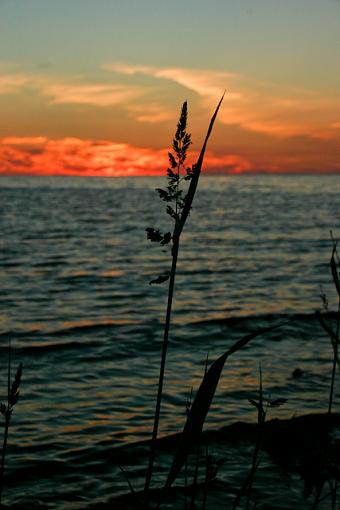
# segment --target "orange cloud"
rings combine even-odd
[[[67,138],[56,140],[52,140],[45,137],[8,137],[0,139],[0,174],[16,174],[65,175],[98,176],[164,175],[168,164],[167,157],[168,149],[156,150],[137,147],[127,144],[116,143],[108,141],[99,141],[83,140],[76,138]],[[219,155],[208,152],[205,162],[205,170],[214,172],[235,173],[251,171],[252,165],[247,159],[237,155]],[[191,155],[193,162],[199,156],[194,151]]]

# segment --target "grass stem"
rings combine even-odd
[[[332,371],[331,379],[331,383],[329,399],[328,414],[331,414],[332,410],[332,407],[334,391],[335,376],[338,356],[339,341],[340,319],[339,321],[340,313],[340,300],[339,300],[337,316],[336,338],[335,342],[334,343],[334,353]]]
[[[168,298],[165,323],[164,332],[159,378],[155,413],[153,430],[150,449],[149,460],[145,484],[145,491],[148,491],[150,486],[153,469],[157,436],[158,434],[161,404],[163,390],[166,359],[170,326],[173,297],[179,246],[179,239],[177,239],[172,248],[172,264],[169,282]]]
[[[8,360],[7,383],[7,404],[3,403],[0,404],[0,409],[1,413],[4,417],[5,421],[3,443],[1,456],[0,475],[0,506],[1,504],[5,464],[5,460],[7,447],[9,426],[10,420],[14,407],[17,402],[19,395],[19,389],[21,381],[22,371],[22,363],[20,363],[17,369],[13,383],[11,385],[11,345],[9,341],[8,352]]]
[[[224,93],[211,119],[208,129],[197,163],[191,168],[187,168],[184,179],[190,182],[186,195],[182,197],[182,190],[179,189],[180,171],[186,159],[188,147],[191,143],[191,135],[186,132],[187,116],[187,102],[183,105],[172,147],[174,152],[169,154],[170,167],[167,171],[168,183],[166,190],[157,188],[160,198],[167,203],[167,213],[174,221],[173,233],[161,234],[159,230],[147,227],[148,237],[152,242],[158,242],[163,246],[167,244],[172,240],[172,246],[171,250],[172,260],[170,274],[162,275],[149,283],[161,283],[169,279],[168,297],[165,321],[159,377],[154,422],[144,489],[145,493],[149,491],[152,477],[160,416],[166,360],[168,345],[174,289],[180,237],[191,209],[203,162],[206,148],[216,117],[224,96]],[[174,203],[175,209],[171,208],[170,203]]]

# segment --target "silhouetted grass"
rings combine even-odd
[[[169,152],[169,161],[170,165],[167,171],[168,185],[165,189],[157,189],[160,198],[167,203],[166,213],[171,217],[174,224],[172,232],[161,233],[159,229],[147,228],[147,237],[153,242],[157,242],[162,246],[170,245],[172,262],[170,271],[161,275],[149,283],[159,284],[169,280],[168,297],[161,357],[159,378],[153,429],[148,466],[145,483],[145,492],[149,490],[152,476],[155,453],[155,443],[157,439],[164,379],[165,368],[171,318],[172,305],[177,263],[180,244],[180,237],[191,209],[202,167],[207,144],[223,98],[222,96],[213,115],[197,162],[191,167],[185,167],[188,149],[191,143],[191,135],[187,133],[187,102],[183,105],[172,146],[173,152]],[[184,181],[189,181],[189,186],[185,195],[180,185]]]
[[[149,506],[148,495],[151,491],[151,485],[159,424],[173,301],[177,263],[180,246],[180,238],[192,206],[202,167],[207,144],[222,101],[222,97],[213,115],[197,162],[191,167],[186,167],[186,159],[192,137],[187,132],[187,102],[183,105],[169,157],[168,179],[166,189],[157,188],[158,195],[166,204],[166,211],[172,222],[172,230],[164,232],[150,226],[146,230],[148,239],[159,244],[164,249],[168,247],[170,254],[170,269],[164,272],[149,283],[153,284],[169,283],[154,421],[145,482],[144,491],[137,492],[130,481],[126,472],[121,468],[122,473],[130,489],[131,497],[127,505],[133,503],[137,509],[142,507],[143,495],[145,504]],[[203,441],[203,429],[207,415],[212,404],[224,367],[230,356],[244,348],[254,339],[282,327],[283,323],[254,331],[240,339],[226,349],[206,370],[201,383],[194,397],[187,406],[187,415],[183,430],[177,439],[177,445],[167,477],[163,487],[155,491],[157,501],[155,508],[160,508],[181,470],[185,465],[185,495],[184,508],[187,509],[187,488],[191,496],[189,510],[198,509],[201,502],[200,510],[206,510],[210,487],[216,476],[217,468],[207,450],[205,456],[202,455]],[[252,505],[253,487],[255,478],[259,469],[259,458],[263,447],[276,453],[296,448],[303,442],[304,431],[314,438],[319,424],[314,425],[313,430],[308,419],[290,420],[290,424],[274,425],[266,421],[267,409],[284,403],[286,399],[266,400],[263,395],[262,372],[261,367],[258,399],[248,399],[257,410],[257,426],[252,458],[250,455],[250,469],[230,508],[237,509],[244,503],[245,510],[249,510]],[[332,510],[336,508],[340,474],[338,463],[339,459],[325,448],[321,448],[310,456],[304,454],[306,477],[315,491],[314,498],[311,508],[315,508],[329,498]],[[335,386],[336,366],[340,369],[339,352],[340,330],[340,295],[339,258],[336,243],[332,237],[333,244],[330,262],[330,270],[338,298],[335,328],[330,324],[326,315],[318,312],[317,317],[322,327],[330,338],[333,353],[330,388],[327,396],[328,408],[326,425],[333,423],[334,391]],[[4,418],[4,432],[0,471],[0,507],[3,488],[4,471],[10,421],[13,411],[18,399],[22,373],[22,363],[18,366],[13,382],[11,380],[11,350],[9,345],[8,366],[7,403],[1,403],[0,410]],[[187,487],[187,466],[189,454],[195,451],[194,473],[192,486]],[[202,457],[205,458],[203,484],[199,482]],[[182,186],[187,182],[187,190]],[[266,434],[273,439],[266,439]],[[202,498],[198,498],[201,490]]]
[[[259,386],[259,396],[258,400],[248,399],[251,404],[257,409],[257,436],[254,449],[251,466],[248,474],[239,492],[234,501],[232,508],[234,510],[239,506],[243,497],[246,498],[245,510],[249,510],[251,499],[251,493],[254,481],[255,475],[260,463],[259,458],[263,443],[264,435],[264,427],[268,409],[278,407],[282,405],[286,402],[286,399],[280,398],[273,400],[266,400],[263,395],[263,391],[262,370],[260,365],[259,371],[260,375]]]
[[[2,451],[1,455],[0,478],[0,506],[1,504],[5,464],[6,451],[7,447],[8,435],[10,421],[13,411],[14,407],[18,401],[19,393],[19,389],[21,381],[22,371],[23,366],[20,362],[13,381],[11,385],[11,345],[9,342],[8,353],[7,392],[7,403],[1,402],[0,407],[1,413],[5,420],[4,425],[4,433]]]
[[[191,141],[191,136],[186,132],[187,120],[187,103],[183,105],[172,147],[173,153],[169,151],[168,186],[164,189],[157,189],[160,198],[168,204],[166,212],[174,222],[173,232],[164,233],[157,229],[150,227],[146,228],[148,240],[159,243],[162,247],[171,244],[171,249],[172,262],[170,271],[164,272],[149,283],[154,284],[160,284],[169,280],[168,300],[165,323],[156,406],[152,439],[144,491],[149,491],[152,476],[161,405],[165,366],[168,343],[175,278],[180,241],[180,237],[192,205],[200,174],[206,147],[215,119],[222,101],[222,97],[211,120],[209,128],[197,163],[192,168],[183,168]],[[254,332],[238,341],[213,363],[206,372],[192,404],[188,409],[187,418],[163,491],[163,496],[170,488],[184,465],[191,449],[196,445],[197,451],[197,456],[194,480],[194,487],[197,483],[199,460],[199,445],[204,423],[213,399],[225,363],[229,356],[246,346],[248,342],[260,335],[264,334],[281,326],[281,324]],[[180,185],[183,180],[191,182],[185,197]],[[256,461],[253,466],[251,480],[248,485],[249,492],[257,465]],[[191,501],[190,508],[195,507],[195,489]],[[257,457],[259,446],[255,450]],[[246,503],[249,507],[249,496]],[[205,507],[206,495],[203,502]],[[184,175],[180,172],[184,169]]]
[[[337,241],[335,241],[331,231],[331,237],[333,245],[330,262],[330,267],[333,281],[338,298],[338,303],[337,307],[335,331],[333,329],[320,312],[316,313],[321,325],[328,335],[330,339],[333,350],[333,358],[331,374],[331,380],[328,404],[328,414],[329,416],[332,412],[334,393],[336,369],[336,365],[340,369],[339,359],[340,323],[340,280],[339,276],[340,262],[337,250]],[[333,480],[333,475],[339,468],[334,469],[330,466],[328,466],[329,474],[328,480],[329,490],[330,488],[329,494],[331,498],[331,506],[332,510],[336,510],[337,494],[339,487],[337,476]],[[321,495],[326,480],[324,480],[318,488],[315,499],[314,504],[312,508],[316,508],[319,503],[324,499]],[[324,307],[327,311],[328,308],[328,300],[326,295],[322,296]]]
[[[333,341],[333,346],[334,352],[332,372],[331,384],[329,400],[329,405],[328,412],[331,413],[333,400],[334,386],[336,366],[338,359],[339,338],[340,322],[339,316],[340,314],[340,291],[339,270],[338,266],[339,262],[337,251],[337,244],[332,237],[333,243],[333,248],[330,263],[331,270],[334,284],[337,292],[338,298],[338,308],[336,324],[336,332],[332,335]]]
[[[317,316],[321,325],[328,335],[330,339],[334,354],[333,359],[330,390],[328,408],[328,413],[330,414],[332,410],[333,399],[335,378],[336,366],[340,367],[338,352],[340,337],[339,338],[340,330],[340,290],[339,267],[340,267],[339,258],[337,251],[337,243],[332,236],[333,246],[330,262],[331,271],[334,284],[338,297],[338,308],[336,316],[336,327],[334,331],[330,325],[320,312],[317,312]],[[322,297],[325,310],[328,310],[328,298],[323,293]]]
[[[176,453],[173,460],[164,489],[165,491],[170,488],[173,483],[176,479],[192,447],[199,442],[207,414],[212,403],[219,380],[225,363],[230,356],[244,347],[252,340],[259,336],[283,326],[280,324],[274,326],[258,330],[248,335],[236,342],[221,356],[212,364],[205,374],[191,406],[188,415],[183,431],[180,437]]]
[[[172,147],[173,152],[169,152],[168,184],[166,189],[157,188],[158,196],[167,203],[166,211],[174,223],[172,231],[163,233],[158,229],[149,227],[146,229],[148,239],[161,245],[171,247],[171,268],[152,280],[150,284],[159,284],[169,281],[168,297],[163,340],[154,423],[144,490],[147,505],[147,492],[149,491],[152,477],[159,422],[171,317],[177,262],[180,244],[180,237],[191,208],[198,182],[208,140],[223,97],[222,97],[213,116],[197,163],[191,168],[184,168],[191,137],[187,132],[187,103],[183,105]],[[192,402],[187,409],[187,419],[182,433],[180,434],[176,451],[164,486],[159,495],[158,509],[185,464],[185,483],[187,486],[187,460],[189,453],[196,448],[196,458],[190,510],[197,507],[196,497],[200,459],[200,443],[204,424],[215,394],[223,368],[229,356],[244,348],[253,339],[284,325],[278,324],[252,333],[239,340],[228,349],[207,370]],[[260,370],[260,388],[258,401],[251,401],[258,409],[258,436],[255,446],[250,471],[233,505],[235,509],[240,505],[241,499],[245,496],[245,509],[249,510],[251,503],[250,495],[254,479],[259,463],[259,453],[261,449],[266,411],[263,398],[262,375]],[[336,257],[336,244],[334,241],[330,265],[334,283],[339,296],[338,319],[335,333],[319,313],[320,322],[331,338],[334,353],[328,411],[330,415],[332,407],[336,364],[339,363],[338,349],[339,339],[340,285]],[[206,473],[205,477],[202,510],[206,505],[208,490]],[[267,405],[273,407],[283,404],[284,398],[272,402],[268,401]],[[184,180],[190,183],[185,195],[181,185]],[[315,502],[320,500],[321,491],[317,494]],[[337,485],[330,489],[334,491]],[[188,503],[185,498],[185,508]]]

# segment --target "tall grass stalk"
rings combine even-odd
[[[258,425],[258,432],[252,459],[251,467],[248,475],[241,489],[235,499],[233,505],[232,509],[235,510],[239,505],[243,497],[246,496],[246,510],[248,510],[250,505],[250,497],[255,475],[259,464],[259,460],[258,460],[262,445],[263,437],[263,428],[265,421],[266,415],[266,411],[264,408],[262,374],[261,364],[258,372],[260,372],[259,395],[259,400],[257,401],[249,399],[250,403],[256,407],[258,412],[258,417],[257,421]]]
[[[337,364],[340,370],[339,352],[340,332],[340,282],[339,273],[340,263],[337,248],[337,243],[334,239],[331,231],[331,235],[333,246],[330,262],[330,266],[334,285],[338,296],[338,304],[336,316],[336,325],[335,332],[320,312],[316,313],[321,325],[330,338],[333,350],[333,356],[331,378],[328,405],[328,414],[331,414],[333,402],[335,381],[336,368]],[[328,301],[325,295],[321,295],[326,309],[328,309]]]
[[[192,486],[192,495],[189,510],[195,510],[196,508],[196,500],[198,489],[198,484],[199,466],[200,460],[201,446],[199,443],[197,446],[196,456],[195,469],[193,481]]]
[[[252,463],[249,475],[248,482],[246,490],[246,510],[249,510],[250,502],[250,498],[253,484],[255,476],[259,463],[259,455],[261,450],[263,439],[263,429],[265,421],[266,415],[266,410],[264,409],[263,394],[262,373],[261,364],[259,368],[260,374],[259,400],[256,406],[258,411],[258,435],[253,455]]]
[[[176,479],[187,458],[191,448],[199,442],[206,417],[214,397],[223,368],[227,360],[230,356],[244,347],[253,339],[283,326],[284,324],[292,322],[292,318],[283,323],[270,327],[260,329],[242,338],[233,344],[225,353],[212,363],[206,373],[196,394],[191,407],[182,433],[179,438],[176,452],[173,459],[163,491],[164,494],[171,486]]]
[[[22,369],[23,365],[20,363],[16,372],[15,377],[11,385],[11,346],[9,342],[8,355],[8,361],[7,384],[7,404],[3,403],[0,404],[0,411],[4,418],[5,419],[3,443],[1,456],[0,475],[0,506],[1,504],[5,464],[5,460],[7,447],[9,426],[12,413],[14,407],[18,400],[20,383],[21,383]]]
[[[156,441],[158,433],[164,378],[167,351],[168,347],[170,325],[176,273],[180,241],[180,237],[191,209],[203,163],[206,147],[218,112],[223,99],[223,95],[217,106],[210,123],[197,163],[190,168],[184,168],[188,148],[191,142],[191,136],[186,132],[187,116],[187,102],[183,105],[172,147],[174,152],[169,152],[170,167],[167,171],[168,183],[166,190],[157,189],[161,199],[169,204],[173,202],[175,209],[171,205],[167,205],[167,213],[174,221],[173,233],[168,232],[163,234],[158,230],[151,228],[146,229],[148,237],[151,241],[158,242],[163,246],[172,243],[171,252],[172,259],[170,272],[161,275],[150,283],[162,283],[169,279],[168,296],[162,348],[154,422],[145,485],[145,491],[149,490],[153,471]],[[184,180],[190,182],[185,197],[180,187],[180,183]],[[184,176],[180,173],[184,170]]]
[[[203,489],[202,505],[201,510],[205,510],[206,508],[209,489],[210,484],[211,484],[215,481],[219,467],[223,462],[214,459],[213,455],[209,453],[208,447],[206,447],[206,454],[205,459],[206,461],[204,482]]]
[[[248,399],[251,404],[257,409],[257,437],[253,454],[251,466],[248,475],[234,501],[232,508],[234,510],[238,507],[243,497],[246,496],[246,510],[249,510],[251,493],[254,481],[255,475],[259,465],[259,457],[262,448],[264,436],[264,427],[267,414],[269,408],[276,408],[281,406],[286,403],[286,398],[278,398],[273,400],[269,399],[264,399],[263,392],[262,370],[260,364],[259,371],[260,376],[259,385],[259,400]]]
[[[317,491],[316,497],[314,502],[311,508],[311,510],[314,510],[317,506],[317,505],[325,500],[330,497],[332,497],[333,491],[335,490],[336,492],[339,488],[340,490],[340,484],[338,483],[336,483],[334,489],[333,489],[321,497],[322,486],[321,485],[321,489]]]
[[[334,353],[332,371],[330,392],[329,401],[328,413],[331,414],[332,408],[334,389],[335,375],[338,356],[339,344],[340,318],[340,291],[339,270],[337,262],[339,262],[337,259],[337,243],[333,241],[333,247],[331,259],[330,263],[334,284],[336,288],[338,296],[338,306],[336,324],[336,330],[334,342]]]
[[[334,353],[332,371],[330,392],[329,401],[328,414],[331,414],[333,401],[335,379],[336,367],[338,361],[339,340],[340,324],[340,291],[339,268],[339,259],[337,251],[337,242],[335,241],[331,231],[331,236],[333,244],[333,248],[330,263],[333,280],[338,296],[338,307],[336,319],[336,331],[333,346]],[[332,510],[335,510],[337,497],[337,488],[336,479],[333,486],[332,480],[329,480],[329,484],[331,492]]]
[[[208,451],[208,446],[206,449],[205,461],[206,459],[205,473],[203,489],[203,493],[202,504],[201,510],[205,510],[207,501],[208,491],[208,487],[210,479],[209,479],[211,467],[211,463]]]

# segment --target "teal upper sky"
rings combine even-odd
[[[333,0],[124,0],[0,0],[0,61],[14,62],[26,69],[48,68],[52,72],[67,72],[95,74],[98,70],[99,65],[111,60],[147,65],[213,68],[249,74],[255,78],[314,88],[336,90],[340,83],[340,1]]]

